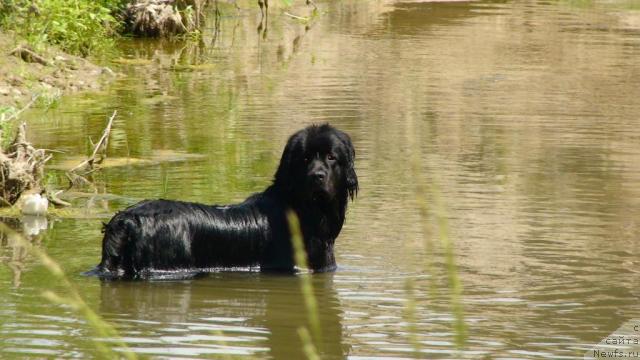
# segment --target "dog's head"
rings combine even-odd
[[[313,125],[299,131],[290,137],[283,152],[279,167],[275,176],[275,184],[288,191],[298,199],[332,201],[337,199],[346,201],[347,197],[353,199],[357,195],[358,187],[358,180],[354,169],[355,151],[349,135],[326,124],[321,126]]]

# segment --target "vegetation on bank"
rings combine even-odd
[[[29,45],[37,49],[48,44],[57,46],[63,51],[84,57],[99,54],[112,48],[115,38],[121,34],[128,33],[138,36],[168,36],[196,31],[202,20],[202,10],[207,0],[33,0],[0,0],[0,26],[3,30],[12,32],[17,36],[26,40]]]
[[[0,120],[2,130],[8,135],[5,128],[8,120],[15,119],[22,110],[30,106],[48,108],[57,106],[59,97],[64,93],[86,90],[97,90],[102,84],[101,78],[113,78],[114,73],[110,70],[96,65],[84,58],[67,54],[55,46],[44,46],[40,49],[24,44],[14,36],[0,31],[0,65]]]
[[[99,67],[86,60],[87,57],[100,58],[113,55],[116,39],[123,34],[132,34],[138,36],[167,36],[184,33],[196,32],[202,22],[202,10],[207,1],[201,0],[0,0],[0,52],[5,55],[0,57],[0,121],[12,117],[27,104],[47,107],[55,105],[62,94],[81,90],[98,89],[104,74],[111,78],[114,74],[110,69]]]
[[[84,57],[109,48],[113,43],[114,36],[121,31],[122,27],[114,15],[123,10],[124,0],[101,0],[97,1],[85,0],[37,0],[33,1],[17,0],[0,0],[0,26],[6,31],[11,31],[19,37],[25,39],[32,47],[39,48],[46,44],[56,45],[66,52]]]

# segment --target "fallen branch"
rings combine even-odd
[[[303,17],[292,14],[288,12],[284,12],[283,14],[292,18],[298,20],[306,22],[310,21],[309,20],[309,18],[305,17]]]
[[[27,109],[32,106],[39,97],[40,95],[38,94],[34,96],[33,96],[30,102],[22,108],[16,112],[12,114],[7,118],[2,120],[5,122],[7,122],[13,119],[18,118],[19,115]]]
[[[71,205],[70,203],[60,199],[56,196],[62,192],[62,190],[55,192],[51,192],[47,191],[46,193],[46,197],[48,198],[51,203],[57,206],[62,206],[66,207]]]
[[[67,171],[66,175],[69,181],[69,188],[68,186],[67,191],[75,186],[79,187],[83,185],[91,186],[92,185],[91,181],[90,181],[83,176],[68,172]]]
[[[39,63],[45,66],[50,65],[50,62],[43,57],[39,55],[34,51],[28,47],[23,45],[20,45],[8,54],[21,58],[23,61],[31,63]]]
[[[117,115],[117,111],[114,111],[108,122],[106,127],[103,132],[101,138],[95,146],[92,155],[88,159],[82,162],[67,172],[72,175],[81,176],[77,172],[82,169],[89,168],[85,173],[85,175],[90,172],[94,171],[94,165],[102,163],[106,157],[106,151],[109,137],[113,121]],[[96,157],[101,154],[99,158]]]
[[[13,205],[7,201],[7,200],[2,197],[0,197],[0,203],[2,203],[2,206],[12,207]]]

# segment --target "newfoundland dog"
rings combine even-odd
[[[310,267],[314,272],[335,271],[334,243],[343,226],[348,200],[353,200],[358,190],[358,180],[354,169],[355,151],[349,136],[327,124],[321,126],[313,125],[299,131],[289,138],[272,184],[263,192],[254,194],[242,203],[224,206],[165,200],[145,200],[118,213],[104,227],[101,263],[89,273],[107,278],[146,278],[203,273],[223,268],[250,267],[259,266],[262,271],[294,271],[293,253],[286,213],[290,208],[298,216]]]

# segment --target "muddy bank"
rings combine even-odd
[[[10,34],[0,34],[0,115],[12,108],[20,108],[31,102],[34,96],[38,96],[38,101],[45,104],[50,103],[62,95],[78,91],[99,89],[105,82],[114,77],[114,73],[110,69],[96,65],[85,59],[65,53],[55,48],[50,46],[42,50],[29,48]]]

